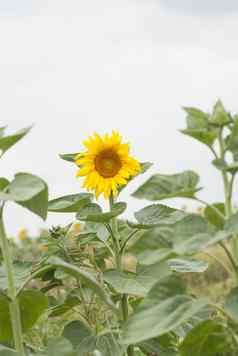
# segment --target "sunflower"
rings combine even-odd
[[[110,137],[107,133],[102,137],[96,133],[88,138],[89,139],[83,143],[87,150],[76,157],[76,163],[80,168],[77,173],[77,177],[85,176],[85,179],[83,185],[88,191],[94,191],[97,198],[103,193],[106,200],[112,195],[115,196],[118,194],[118,187],[127,184],[128,180],[140,172],[140,163],[129,154],[130,148],[129,143],[122,143],[122,139],[118,132],[113,131]]]

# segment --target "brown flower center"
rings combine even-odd
[[[118,173],[122,166],[121,160],[120,159],[118,155],[114,151],[110,150],[106,150],[101,152],[96,156],[95,161],[95,167],[98,173],[105,178],[109,178],[113,177]]]

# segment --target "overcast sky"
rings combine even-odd
[[[187,169],[194,169],[201,174],[201,185],[207,187],[200,196],[210,201],[219,201],[222,197],[221,185],[217,180],[218,176],[214,169],[208,165],[211,157],[206,148],[179,133],[178,129],[184,127],[185,117],[181,106],[197,106],[208,111],[219,96],[232,112],[238,111],[238,48],[237,44],[238,24],[238,4],[236,0],[192,0],[85,0],[0,0],[0,112],[1,124],[8,124],[10,131],[35,123],[35,127],[28,137],[12,149],[1,162],[1,174],[10,177],[17,171],[28,171],[39,175],[48,181],[51,197],[78,192],[81,188],[75,177],[75,168],[57,157],[58,153],[79,151],[83,148],[80,142],[95,131],[102,133],[116,129],[132,144],[134,155],[141,161],[149,160],[155,163],[151,172],[174,173]],[[14,233],[24,225],[34,232],[41,224],[40,220],[24,210],[10,205],[7,211],[8,232]],[[70,220],[71,216],[49,214],[48,225],[62,223]],[[146,203],[130,199],[130,210],[142,207]],[[133,189],[133,185],[123,194],[126,198]],[[176,206],[182,206],[180,200]]]

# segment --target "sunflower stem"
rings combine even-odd
[[[11,253],[8,240],[5,231],[4,223],[3,218],[3,205],[0,211],[0,234],[1,246],[3,255],[4,263],[6,269],[8,284],[8,295],[10,299],[9,305],[11,321],[12,328],[15,348],[19,356],[26,356],[23,341],[22,331],[21,318],[20,310],[15,286],[14,277],[13,265]]]
[[[222,175],[225,198],[225,216],[227,220],[232,214],[233,212],[232,201],[233,187],[234,179],[234,175],[230,180],[227,173],[225,170],[221,171]],[[238,283],[238,275],[237,271],[238,267],[237,262],[238,264],[238,242],[237,235],[232,236],[232,254],[231,256],[233,261],[232,265],[234,269],[235,275],[236,283]],[[226,148],[224,139],[223,134],[223,129],[222,127],[219,131],[218,139],[220,151],[220,157],[222,161],[225,161],[226,152]]]
[[[118,222],[117,218],[113,218],[111,224],[111,229],[113,237],[115,251],[116,263],[116,267],[119,272],[123,271],[123,266],[122,261],[124,248],[121,247],[119,236],[118,226]],[[127,293],[122,295],[121,304],[121,313],[123,322],[126,322],[128,318],[129,314],[129,306]],[[134,356],[134,346],[130,345],[127,350],[126,354],[129,356]],[[112,208],[115,202],[115,200],[112,194],[111,193],[110,200],[110,210],[112,210]]]

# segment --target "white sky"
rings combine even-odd
[[[11,177],[16,171],[28,171],[39,175],[49,183],[51,197],[79,192],[80,184],[75,178],[75,167],[57,158],[58,153],[80,151],[82,139],[96,131],[103,133],[117,128],[132,144],[134,155],[142,161],[149,160],[155,163],[151,172],[174,173],[187,169],[193,169],[200,173],[202,186],[207,186],[201,197],[213,202],[222,198],[221,184],[217,180],[217,172],[208,165],[211,157],[206,148],[179,133],[178,129],[185,126],[185,116],[181,109],[182,106],[198,106],[208,111],[218,96],[231,111],[238,111],[237,91],[238,87],[238,48],[237,44],[238,22],[237,1],[153,0],[66,0],[0,0],[0,116],[2,125],[8,124],[10,131],[35,123],[32,133],[8,153],[1,162],[2,176]],[[7,227],[10,234],[25,226],[34,232],[42,224],[38,218],[20,208],[10,205],[7,211]],[[71,220],[70,216],[50,214],[48,224],[59,224]],[[146,203],[131,198],[129,208],[137,209]],[[133,191],[134,185],[123,194],[128,198],[128,192]]]

